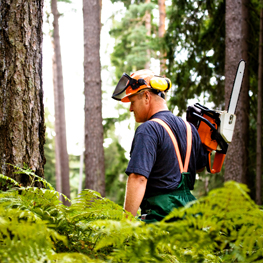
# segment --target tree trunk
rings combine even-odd
[[[239,61],[243,58],[246,63],[246,68],[248,68],[249,61],[248,60],[248,47],[247,43],[248,35],[248,17],[247,0],[240,1],[234,0],[226,0],[226,36],[225,41],[226,45],[225,64],[225,104],[227,109],[230,97],[237,66]],[[249,82],[248,75],[248,70],[246,70],[244,76],[238,104],[236,110],[237,121],[236,122],[235,129],[232,142],[229,146],[226,157],[225,168],[225,181],[230,180],[234,180],[238,182],[247,183],[246,177],[247,171],[247,161],[248,155],[247,151],[248,145],[248,123],[249,100],[248,91]]]
[[[24,163],[30,167],[39,177],[44,177],[44,166],[45,162],[44,151],[45,134],[44,115],[42,80],[42,46],[43,0],[36,1],[28,0],[13,1],[7,0],[0,0],[0,79],[1,83],[0,102],[0,173],[13,178],[25,186],[30,184],[30,179],[25,175],[21,175],[13,174],[13,168],[8,163],[23,167]]]
[[[100,76],[101,69],[100,58],[100,41],[101,19],[101,0],[83,0],[84,35],[84,62],[85,102],[85,170],[86,176],[85,183],[85,187],[99,192],[103,196],[105,196],[105,181],[104,160],[103,137],[102,114],[101,74]]]
[[[258,205],[262,205],[262,67],[263,55],[262,50],[263,52],[263,8],[261,8],[260,17],[260,22],[259,43],[259,54],[258,59],[259,63],[258,70],[258,85],[257,104],[258,108],[257,113],[257,148],[256,153],[257,151],[256,170],[256,202]],[[261,5],[262,3],[263,1],[261,1]]]
[[[158,35],[160,39],[164,37],[165,31],[165,23],[166,13],[165,0],[158,0],[159,12],[159,24]],[[165,74],[166,69],[167,69],[166,65],[166,61],[165,56],[166,58],[166,54],[165,52],[161,52],[160,55],[160,73],[161,75]]]
[[[53,34],[54,42],[54,55],[53,62],[54,68],[53,72],[54,74],[53,78],[54,90],[55,115],[56,147],[56,177],[58,190],[61,186],[62,193],[66,195],[69,199],[70,197],[69,169],[69,161],[67,149],[66,131],[65,110],[64,96],[63,81],[62,64],[61,59],[60,40],[59,31],[59,25],[58,21],[59,15],[57,8],[57,0],[51,0],[51,8],[54,19],[53,23],[54,35]],[[63,204],[67,205],[71,204],[69,202],[63,199]]]
[[[55,50],[54,41],[52,41],[54,53],[53,54],[52,62],[53,82],[54,99],[55,115],[55,131],[56,135],[59,134],[59,120],[58,115],[57,117],[59,111],[58,106],[58,97],[57,90],[58,92],[57,85],[57,78],[56,67]],[[59,137],[57,136],[55,136],[55,168],[56,186],[56,190],[61,193],[62,193],[62,185],[61,170],[60,163],[59,144]],[[60,200],[63,201],[62,196],[60,196]]]
[[[151,35],[151,12],[148,10],[146,10],[145,17],[145,21],[146,33],[147,37],[150,37]],[[151,61],[150,63],[151,56],[151,52],[149,48],[147,50],[147,57],[148,59],[145,65],[145,69],[150,69]],[[145,0],[145,4],[146,2],[147,4],[151,2],[151,0]],[[148,40],[147,38],[147,42],[149,42]]]

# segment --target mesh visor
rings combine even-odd
[[[125,92],[128,86],[130,78],[129,77],[125,72],[119,81],[113,93],[112,98],[119,101],[127,94]]]

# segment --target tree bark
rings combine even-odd
[[[159,12],[159,22],[158,35],[160,39],[164,37],[165,31],[165,23],[166,13],[165,0],[158,0]],[[166,68],[167,70],[165,55],[166,57],[166,53],[165,52],[161,52],[160,55],[160,71],[161,75],[165,74]]]
[[[65,104],[63,82],[62,64],[61,57],[60,40],[59,29],[59,25],[58,18],[59,20],[59,15],[57,7],[57,0],[51,0],[51,8],[54,19],[53,22],[54,35],[53,33],[54,45],[54,54],[53,63],[54,67],[53,71],[54,75],[53,77],[54,91],[55,115],[56,146],[55,150],[56,152],[56,178],[57,190],[61,189],[62,193],[66,195],[70,200],[70,194],[69,171],[69,159],[67,149],[66,129],[65,110]],[[71,204],[63,198],[63,202],[66,206]]]
[[[103,196],[105,196],[105,175],[104,160],[103,137],[102,114],[101,74],[100,76],[101,69],[100,58],[100,42],[101,20],[101,0],[83,0],[84,35],[84,62],[85,102],[85,170],[86,176],[85,183],[85,187],[99,192]]]
[[[42,80],[42,43],[43,1],[21,0],[14,1],[6,0],[0,0],[0,81],[1,85],[0,100],[0,173],[1,173],[13,178],[25,186],[30,184],[30,179],[25,175],[19,175],[13,174],[13,168],[8,163],[22,167],[25,162],[39,177],[44,177],[44,166],[45,162],[44,151],[45,134],[44,115]]]
[[[248,38],[248,5],[247,0],[226,0],[226,36],[225,41],[226,45],[225,64],[225,106],[228,107],[230,97],[237,66],[239,61],[243,58],[246,63],[246,68],[249,68],[248,53],[248,46],[247,42]],[[246,174],[247,176],[248,155],[247,151],[248,145],[248,130],[249,100],[248,91],[249,87],[248,70],[246,70],[244,75],[241,92],[239,97],[239,101],[236,110],[237,119],[233,136],[233,140],[229,146],[226,157],[225,168],[225,181],[230,180],[234,180],[238,182],[247,183]]]
[[[258,59],[259,63],[258,68],[258,84],[257,105],[258,108],[257,111],[257,148],[256,153],[257,151],[256,170],[256,202],[258,205],[262,205],[262,75],[263,71],[262,70],[263,55],[263,8],[261,8],[260,15],[260,22],[259,43],[259,54]],[[262,5],[263,1],[261,1]]]
[[[150,37],[151,35],[151,12],[148,10],[146,10],[145,17],[145,21],[146,33],[147,37]],[[150,63],[151,56],[151,52],[149,48],[147,50],[147,57],[148,59],[145,65],[145,69],[150,69],[151,61]],[[145,3],[149,4],[152,1],[150,0],[145,0]],[[149,42],[148,39],[147,42]]]
[[[54,101],[55,113],[55,131],[56,135],[59,134],[59,120],[58,115],[57,117],[59,111],[58,107],[57,80],[56,66],[55,51],[54,41],[52,41],[54,53],[53,54],[52,62],[53,82]],[[62,184],[61,173],[59,147],[59,141],[58,136],[55,136],[55,170],[56,186],[56,190],[61,193],[62,193]],[[60,197],[60,200],[63,201],[62,197]]]

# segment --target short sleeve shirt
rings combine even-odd
[[[181,174],[174,146],[170,137],[166,130],[158,123],[149,120],[138,127],[133,140],[130,155],[130,160],[125,174],[129,175],[132,173],[143,175],[147,178],[146,197],[147,194],[156,190],[175,190],[181,181]],[[152,116],[150,119],[158,118],[164,121],[172,130],[176,138],[181,155],[181,156],[184,165],[187,144],[186,133],[186,126],[182,118],[175,116],[169,111],[160,111]],[[198,132],[195,127],[191,123],[192,137],[192,147],[188,170],[190,177],[191,184],[190,189],[193,189],[197,170],[205,167],[207,159],[207,155],[201,143]]]

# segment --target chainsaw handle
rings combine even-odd
[[[211,152],[208,152],[208,159],[207,170],[208,172],[213,174],[218,173],[221,171],[225,157],[225,154],[218,152],[215,153],[215,156],[212,169],[211,168]]]
[[[216,140],[220,147],[222,153],[226,154],[228,147],[228,146],[227,142],[223,139],[222,135],[218,132],[216,127],[208,120],[202,116],[201,116],[194,112],[192,112],[193,117],[194,116],[201,121],[202,121],[207,125],[208,125],[212,132],[211,138],[212,140]]]
[[[211,129],[211,130],[216,131],[217,131],[217,130],[213,124],[208,120],[202,116],[198,115],[197,113],[193,112],[192,114],[196,117],[200,119],[202,121],[206,123]]]

